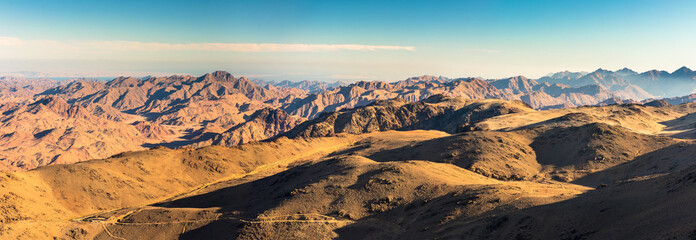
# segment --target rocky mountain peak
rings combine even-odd
[[[615,73],[624,76],[628,76],[637,75],[638,73],[628,68],[625,67],[621,69],[616,71]]]
[[[685,66],[682,67],[676,70],[670,74],[673,77],[677,77],[690,78],[696,76],[696,72],[695,72],[687,67]]]
[[[231,81],[235,81],[239,79],[234,78],[233,75],[228,72],[224,71],[216,71],[212,73],[208,73],[202,76],[199,80],[208,81],[217,81],[222,82]],[[246,81],[248,81],[244,78],[241,78]]]

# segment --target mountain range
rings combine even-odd
[[[693,93],[696,87],[696,72],[686,67],[682,67],[671,73],[659,70],[655,70],[639,73],[627,68],[620,69],[615,72],[603,69],[599,69],[593,72],[587,74],[564,72],[541,78],[537,81],[549,83],[558,83],[576,87],[590,85],[597,85],[612,91],[626,91],[627,88],[630,91],[639,91],[646,92],[656,97],[660,98],[687,95]],[[639,98],[633,100],[642,100]]]
[[[205,147],[172,149],[160,146],[147,150],[122,152],[107,158],[40,167],[26,172],[3,172],[0,176],[0,222],[2,238],[117,239],[428,239],[439,238],[488,239],[647,239],[662,238],[689,239],[693,234],[692,217],[696,163],[692,157],[696,151],[695,104],[652,106],[637,104],[580,107],[537,111],[520,100],[478,99],[435,95],[414,103],[402,99],[380,100],[367,105],[321,115],[267,141],[252,142],[230,147],[214,145]],[[255,112],[252,122],[229,131],[241,133],[275,119],[290,117],[279,110],[264,108]],[[47,97],[43,106],[61,110],[63,118],[92,118],[80,106],[58,101],[58,97]]]
[[[688,88],[671,87],[675,82],[688,83],[692,72],[684,68],[676,72],[651,75],[652,89],[639,80],[643,74],[626,69],[613,72],[601,69],[591,73],[560,72],[536,80],[520,76],[501,79],[455,78],[420,76],[394,82],[368,81],[333,85],[309,81],[290,87],[288,82],[268,82],[263,85],[220,71],[199,76],[121,77],[108,81],[79,79],[63,82],[4,77],[0,83],[6,97],[0,104],[0,239],[362,239],[654,239],[688,239],[694,236],[692,201],[696,176],[696,103]],[[672,90],[684,95],[657,97]]]
[[[578,106],[632,103],[646,104],[662,96],[666,103],[675,105],[694,101],[691,84],[696,81],[694,71],[684,67],[672,73],[657,70],[640,73],[625,68],[617,71],[610,71],[602,69],[589,73],[559,72],[535,80],[520,76],[501,79],[453,78],[426,76],[414,77],[395,82],[361,81],[355,83],[307,81],[300,82],[249,80],[243,77],[237,78],[226,72],[220,71],[197,77],[189,76],[149,77],[141,78],[121,77],[108,81],[81,79],[59,82],[50,80],[4,77],[0,79],[2,122],[0,133],[6,141],[0,150],[0,167],[5,170],[27,170],[39,166],[58,163],[70,163],[95,158],[103,158],[122,152],[161,146],[176,148],[185,146],[200,147],[212,144],[230,146],[276,137],[291,130],[305,121],[323,121],[331,118],[344,119],[350,109],[369,105],[378,109],[381,100],[401,99],[390,103],[389,114],[401,111],[410,114],[421,114],[410,103],[446,96],[465,99],[491,99],[518,100],[536,110],[565,108]],[[383,120],[402,127],[411,123],[387,118]],[[394,104],[403,104],[410,110],[400,110]],[[320,131],[355,131],[337,128],[333,130],[324,129]],[[371,122],[358,129],[372,129]],[[103,126],[117,126],[110,131]],[[73,115],[69,111],[78,111],[81,115]],[[352,116],[350,121],[363,121]]]

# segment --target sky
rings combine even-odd
[[[626,67],[639,71],[658,69],[672,71],[682,66],[696,68],[696,1],[591,0],[543,1],[532,0],[518,1],[359,1],[129,1],[90,1],[66,0],[60,1],[0,0],[0,74],[23,74],[27,76],[66,77],[105,77],[127,75],[136,76],[182,74],[199,75],[217,70],[225,70],[237,76],[275,80],[316,80],[335,81],[376,80],[393,81],[421,75],[497,78],[521,75],[536,78],[558,71],[592,71],[598,68],[614,70]]]

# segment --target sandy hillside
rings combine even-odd
[[[5,238],[126,239],[324,239],[329,238],[414,239],[437,238],[492,239],[604,239],[613,237],[647,239],[665,236],[688,239],[693,230],[690,214],[696,212],[688,202],[696,192],[690,189],[696,169],[692,157],[696,150],[696,144],[682,135],[693,122],[690,114],[695,108],[689,105],[657,107],[628,105],[545,111],[520,111],[476,121],[480,128],[450,133],[436,130],[378,131],[367,133],[336,133],[331,137],[278,138],[272,141],[229,147],[215,146],[196,149],[157,149],[119,154],[107,159],[44,167],[22,173],[2,173],[0,234]]]

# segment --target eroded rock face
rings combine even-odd
[[[518,101],[488,100],[467,100],[463,98],[451,98],[440,95],[436,95],[422,101],[410,103],[400,99],[378,101],[370,105],[353,109],[345,109],[340,111],[324,114],[315,119],[301,124],[287,133],[282,135],[292,138],[301,137],[317,137],[332,136],[339,133],[359,134],[380,131],[395,130],[428,129],[438,130],[452,133],[472,130],[470,125],[484,119],[504,114],[528,111],[534,111],[527,105]]]
[[[217,136],[212,139],[212,144],[215,145],[232,146],[254,141],[264,140],[285,132],[291,129],[303,121],[303,119],[291,116],[281,109],[263,108],[250,116],[249,120],[241,124],[235,126]]]
[[[145,137],[155,139],[163,139],[167,137],[175,134],[175,132],[170,129],[158,124],[145,121],[136,121],[131,124],[142,133]]]
[[[118,118],[123,117],[116,112],[117,116],[111,115],[102,108],[89,109],[76,104],[70,104],[58,97],[48,96],[26,105],[17,105],[4,111],[0,120],[0,132],[2,140],[0,144],[0,171],[15,170],[26,170],[46,165],[72,163],[90,159],[107,157],[124,151],[143,150],[142,144],[159,138],[139,131],[138,127],[121,122]]]

